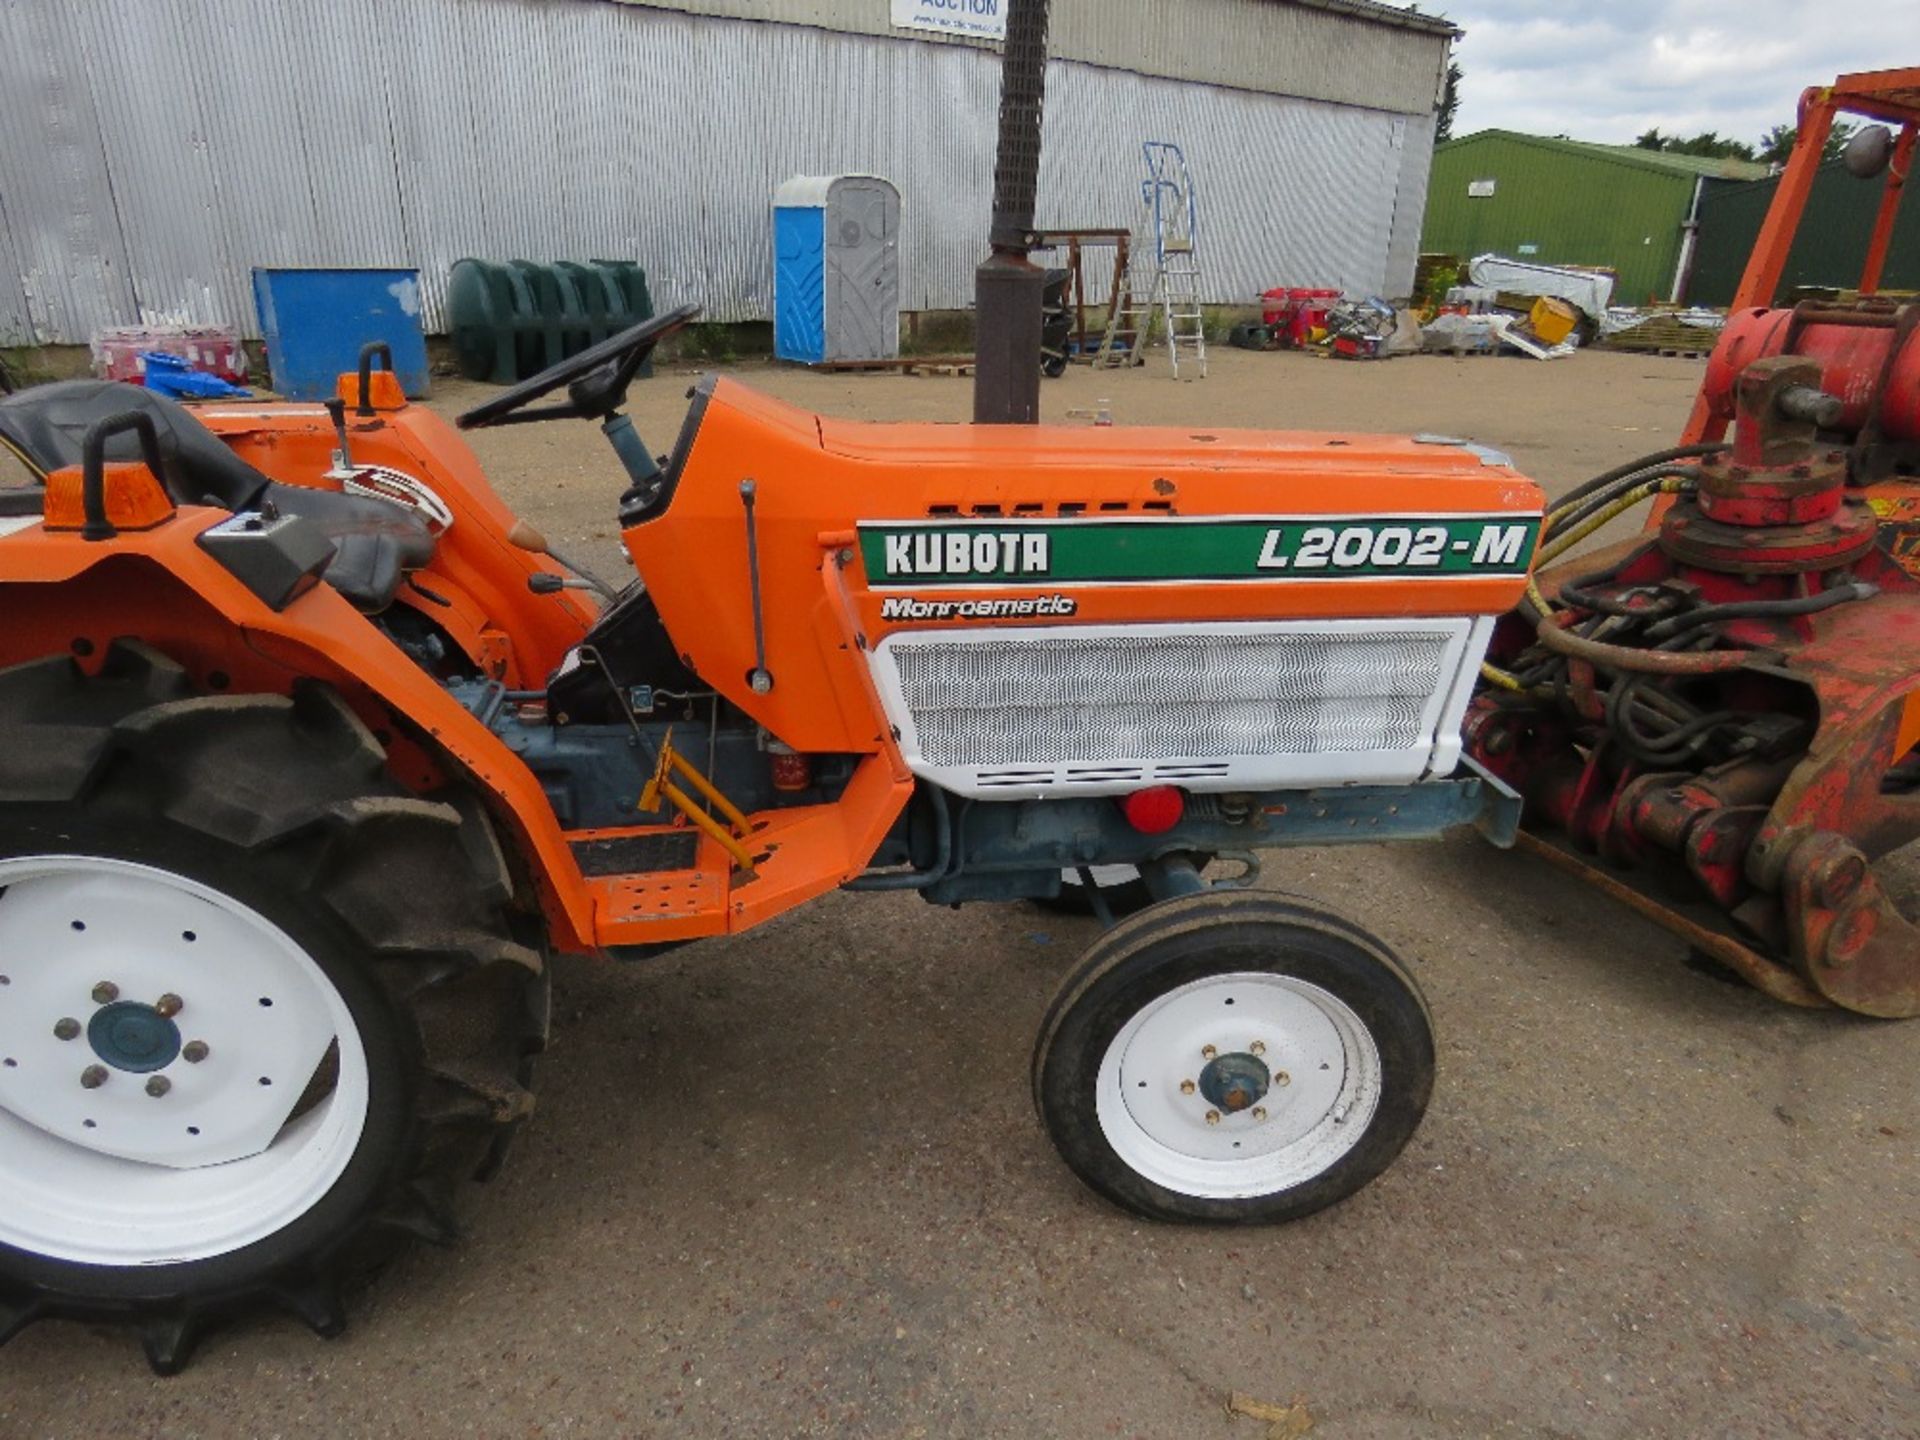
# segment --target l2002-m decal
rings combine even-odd
[[[1506,515],[1444,516],[1282,517],[1225,520],[866,522],[858,527],[868,583],[873,589],[939,587],[1346,579],[1522,577],[1527,573],[1539,537],[1539,519]]]

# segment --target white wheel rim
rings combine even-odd
[[[1098,1074],[1097,1115],[1104,1136],[1118,1157],[1143,1178],[1183,1196],[1222,1200],[1273,1196],[1306,1183],[1328,1171],[1358,1144],[1377,1112],[1383,1086],[1379,1046],[1357,1014],[1333,993],[1300,979],[1259,971],[1208,976],[1168,992],[1139,1010],[1108,1046]],[[1202,1090],[1203,1074],[1215,1056],[1255,1056],[1271,1073],[1266,1092],[1237,1113],[1209,1100]]]
[[[1114,864],[1089,867],[1095,885],[1102,890],[1140,880],[1140,873],[1137,867],[1130,865]],[[1061,874],[1063,885],[1083,886],[1079,869],[1062,869]]]
[[[205,886],[161,869],[101,857],[56,855],[0,860],[0,1171],[8,1193],[0,1209],[0,1243],[55,1259],[102,1266],[151,1266],[205,1259],[232,1252],[274,1234],[313,1208],[336,1184],[361,1141],[370,1100],[367,1059],[350,1012],[325,973],[290,937],[253,910]],[[89,1028],[108,1004],[163,1008],[162,996],[184,1002],[171,1021],[176,1041],[208,1047],[196,1062],[186,1050],[155,1069],[165,1044],[130,1071],[122,1039],[151,1046],[160,1029],[145,1012],[104,1016],[99,1049]],[[297,1118],[290,1118],[319,1068],[337,1044],[337,1073],[331,1091]],[[95,1066],[106,1075],[90,1088],[81,1076]],[[62,1020],[78,1022],[80,1034],[63,1039]],[[104,1002],[95,993],[104,981],[119,995]]]

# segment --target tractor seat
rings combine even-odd
[[[160,478],[176,504],[212,505],[235,512],[267,510],[306,519],[324,531],[335,547],[323,578],[363,612],[378,612],[391,603],[407,573],[428,563],[435,541],[424,520],[409,510],[384,500],[275,482],[242,459],[185,407],[146,388],[114,382],[78,380],[35,387],[0,399],[0,440],[42,476],[81,463],[84,434],[97,421],[130,410],[145,412],[154,420],[166,474]],[[107,439],[107,460],[139,460],[139,439],[131,431]]]

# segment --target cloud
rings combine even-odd
[[[1627,142],[1650,126],[1687,135],[1709,130],[1755,143],[1774,124],[1793,122],[1800,92],[1839,74],[1920,61],[1920,3],[1842,6],[1827,0],[1617,0],[1577,7],[1558,0],[1432,0],[1420,8],[1442,12],[1468,32],[1455,51],[1464,73],[1455,135],[1497,128],[1607,142]]]

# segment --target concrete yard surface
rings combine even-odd
[[[1136,1222],[1085,1192],[1053,1154],[1031,1109],[1027,1063],[1042,1010],[1096,927],[1022,905],[938,911],[911,897],[838,894],[735,941],[703,943],[638,966],[562,961],[539,1110],[456,1250],[411,1253],[362,1290],[346,1337],[322,1344],[290,1320],[260,1319],[214,1335],[182,1378],[153,1380],[129,1335],[44,1323],[0,1350],[0,1437],[653,1436],[1261,1440],[1270,1423],[1227,1412],[1235,1391],[1295,1413],[1272,1432],[1325,1438],[1920,1437],[1920,1027],[1793,1011],[1686,965],[1683,944],[1543,864],[1461,837],[1427,845],[1271,852],[1261,884],[1318,898],[1374,930],[1405,956],[1431,999],[1440,1046],[1439,1080],[1426,1123],[1396,1167],[1346,1205],[1279,1229],[1174,1228]],[[1675,441],[1703,368],[1697,361],[1596,353],[1557,362],[1417,357],[1367,365],[1225,351],[1207,381],[1077,369],[1045,391],[1049,419],[1107,404],[1118,422],[1452,433],[1504,449],[1552,491]],[[507,499],[562,547],[615,572],[618,468],[595,428],[575,422],[481,433],[473,441]],[[876,418],[965,419],[972,393],[966,379],[819,375],[749,364],[742,378],[821,411]],[[672,444],[690,374],[665,372],[640,386],[632,412],[656,451]],[[492,392],[451,382],[432,403],[450,413]]]

